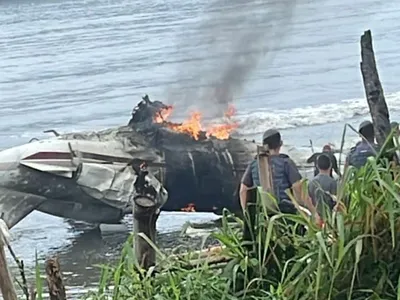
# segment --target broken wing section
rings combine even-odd
[[[0,188],[0,217],[4,220],[8,227],[10,229],[28,215],[34,210],[42,203],[46,200],[46,198],[31,194],[16,191],[5,188]]]
[[[124,209],[131,205],[131,201],[137,194],[134,185],[138,177],[137,173],[135,171],[131,166],[127,166],[117,169],[112,165],[102,164],[82,163],[80,169],[77,179],[77,183],[83,191],[93,198],[97,199],[115,208]],[[153,186],[157,193],[156,199],[157,207],[162,207],[166,202],[168,198],[168,193],[167,191],[160,182],[151,172],[146,176],[146,180],[149,185]]]
[[[117,169],[116,170],[115,165],[109,164],[81,163],[79,173],[76,181],[82,190],[90,196],[103,202],[111,206],[122,209],[129,205],[130,200],[134,193],[134,183],[137,177],[137,176],[133,169],[127,166]]]

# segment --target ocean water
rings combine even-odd
[[[241,125],[236,135],[257,140],[265,129],[272,127],[281,129],[287,151],[301,164],[310,153],[310,138],[316,150],[329,142],[339,147],[344,125],[348,123],[356,127],[359,122],[369,118],[360,71],[360,36],[367,28],[372,30],[378,66],[392,120],[400,120],[400,56],[398,51],[400,24],[396,22],[400,15],[400,8],[395,1],[360,0],[355,2],[340,0],[306,1],[263,1],[149,0],[145,1],[109,0],[84,1],[80,0],[0,0],[0,149],[28,142],[32,137],[45,138],[44,130],[54,129],[60,132],[95,130],[127,124],[132,109],[144,94],[175,106],[173,119],[182,120],[195,108],[210,117],[231,101],[238,111],[235,117]],[[91,265],[113,258],[127,236],[127,231],[107,235],[74,226],[61,219],[39,213],[33,213],[12,229],[13,247],[31,269],[34,264],[35,248],[41,259],[58,254],[61,258],[71,299],[82,293],[96,278],[97,271]],[[163,214],[157,226],[162,234],[178,230],[186,220],[211,220],[214,215],[182,214]],[[221,87],[230,92],[217,100],[212,96]],[[349,133],[346,137],[346,148],[350,146],[357,137]]]

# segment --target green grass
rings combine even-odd
[[[251,221],[246,213],[243,220],[223,211],[222,226],[218,232],[211,234],[224,248],[222,254],[230,260],[216,264],[201,258],[199,253],[194,252],[179,256],[168,254],[156,248],[158,265],[146,271],[140,268],[133,250],[133,235],[128,239],[122,251],[119,261],[116,265],[102,265],[98,289],[85,295],[84,299],[177,300],[237,300],[241,299],[262,300],[358,300],[371,299],[400,300],[400,166],[393,167],[382,154],[388,152],[384,148],[376,158],[370,158],[365,166],[359,170],[352,168],[346,170],[336,198],[339,208],[331,212],[325,207],[325,223],[323,228],[316,226],[313,221],[302,212],[297,215],[276,214],[272,217],[268,216],[268,201],[275,201],[271,196],[257,190],[257,202],[248,209],[255,211],[252,229],[243,236],[243,227]],[[35,265],[37,299],[42,299],[43,287],[39,264]],[[300,231],[301,226],[308,228],[305,233]]]
[[[370,158],[366,166],[358,171],[350,167],[346,172],[337,197],[341,209],[327,214],[325,225],[322,229],[316,226],[305,214],[291,215],[278,214],[268,218],[266,202],[262,200],[271,196],[258,194],[254,229],[249,234],[250,238],[244,241],[241,229],[250,216],[245,216],[244,221],[237,218],[224,211],[222,226],[219,232],[212,234],[225,248],[223,253],[232,259],[229,262],[215,267],[204,260],[193,267],[189,267],[189,261],[193,259],[193,254],[178,258],[169,256],[157,249],[158,255],[158,263],[156,267],[147,271],[140,270],[132,248],[132,236],[123,249],[120,261],[116,266],[103,266],[98,291],[87,294],[86,299],[126,299],[187,300],[208,299],[212,300],[261,299],[309,300],[344,299],[400,299],[400,192],[400,167],[389,167],[389,163],[386,159],[377,160],[381,155],[377,159]],[[307,226],[307,232],[302,235],[298,230],[300,226]],[[239,226],[228,226],[228,216],[230,221],[234,220]]]

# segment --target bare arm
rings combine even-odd
[[[318,154],[319,153],[315,153],[313,154],[308,158],[306,162],[309,163],[311,163],[315,161],[316,157]]]
[[[316,210],[309,196],[308,191],[302,181],[302,177],[298,170],[297,166],[295,164],[292,160],[289,160],[286,171],[288,175],[289,180],[292,186],[292,189],[295,197],[300,203],[300,205],[305,206],[314,216],[316,212]]]
[[[306,207],[311,213],[314,217],[317,214],[316,209],[308,193],[308,191],[305,187],[305,186],[301,180],[300,180],[296,182],[292,185],[292,187],[294,192],[295,198],[299,200],[301,205]]]

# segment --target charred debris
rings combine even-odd
[[[235,212],[239,207],[238,189],[240,180],[248,163],[256,153],[256,146],[254,141],[239,140],[234,138],[220,139],[207,135],[205,131],[200,132],[197,139],[191,135],[184,132],[178,132],[171,129],[172,125],[178,125],[167,121],[155,122],[161,111],[172,108],[159,101],[151,101],[146,94],[142,100],[134,109],[128,125],[135,132],[144,138],[150,148],[157,149],[163,160],[158,177],[168,191],[169,199],[162,209],[166,211],[177,211],[189,209],[192,211],[220,213],[224,207]]]

